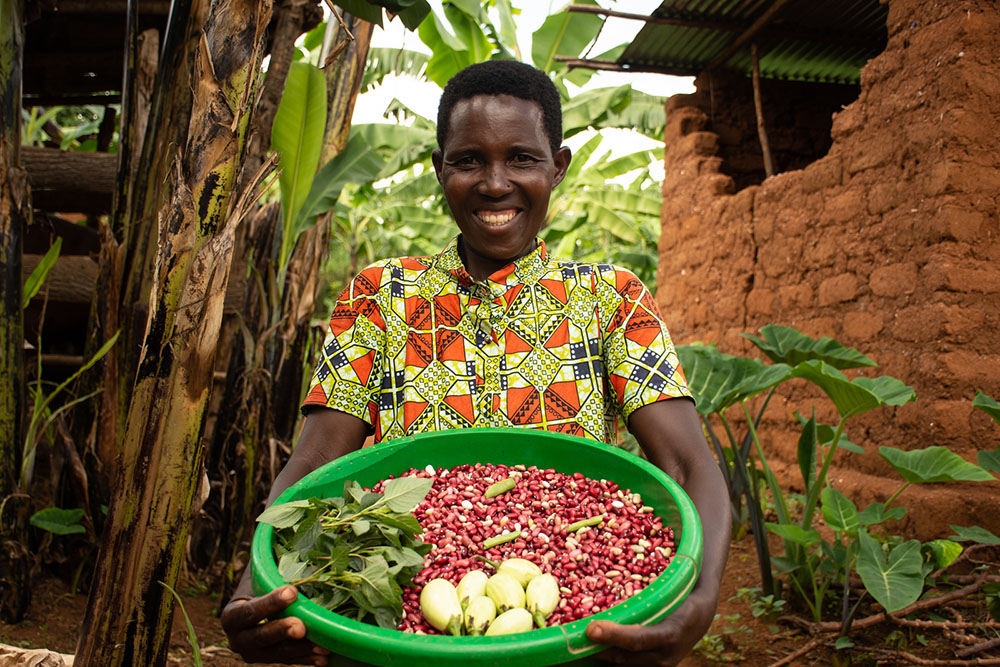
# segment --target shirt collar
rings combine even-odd
[[[543,275],[547,261],[547,253],[544,241],[536,238],[536,246],[532,251],[490,275],[484,282],[494,283],[506,287],[535,281]],[[448,273],[464,285],[470,286],[477,283],[468,273],[459,255],[458,248],[458,241],[461,235],[452,238],[437,257],[435,263],[437,268]]]

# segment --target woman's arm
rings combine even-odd
[[[298,593],[293,586],[283,586],[264,596],[254,598],[251,583],[251,569],[248,564],[229,604],[223,610],[220,621],[229,639],[230,648],[241,655],[247,662],[309,663],[317,665],[327,665],[327,650],[315,646],[305,639],[305,627],[298,618],[283,618],[263,623],[265,619],[275,616],[296,599]],[[307,474],[326,463],[360,448],[368,433],[368,426],[364,421],[342,412],[325,408],[317,408],[312,410],[306,418],[296,447],[288,461],[275,480],[267,501],[268,506],[286,489]]]
[[[675,665],[685,656],[710,627],[717,607],[720,584],[730,544],[731,522],[727,490],[721,472],[708,447],[693,402],[685,397],[656,402],[638,409],[630,416],[628,426],[650,461],[677,481],[692,499],[701,519],[704,539],[702,568],[698,581],[686,600],[663,621],[651,626],[621,625],[606,621],[594,621],[588,625],[587,634],[594,641],[614,647],[598,656],[606,661],[640,665]]]

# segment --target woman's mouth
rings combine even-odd
[[[481,210],[474,213],[476,217],[485,224],[489,226],[500,226],[509,222],[517,215],[518,211],[515,209],[506,209],[508,210],[496,211]]]

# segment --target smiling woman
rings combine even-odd
[[[465,428],[541,429],[614,444],[621,415],[650,461],[687,490],[706,526],[702,575],[685,602],[661,622],[647,627],[594,620],[586,629],[589,640],[608,646],[607,657],[631,664],[675,664],[706,631],[714,614],[729,534],[727,494],[721,474],[709,452],[669,334],[648,289],[632,272],[605,262],[582,262],[552,258],[537,235],[546,218],[551,192],[565,176],[572,154],[562,144],[558,90],[545,73],[517,61],[495,60],[468,66],[447,83],[439,111],[438,149],[433,154],[434,168],[460,234],[433,255],[382,259],[360,272],[341,294],[331,315],[330,328],[303,409],[307,416],[297,447],[273,486],[270,499],[319,466],[360,448],[369,432],[378,443],[426,432]],[[325,665],[327,658],[302,639],[304,628],[297,618],[258,623],[285,608],[296,596],[287,586],[257,598],[250,596],[250,576],[246,573],[221,618],[233,647],[249,659],[288,653]]]
[[[545,220],[552,189],[561,182],[571,158],[569,148],[561,147],[553,152],[543,130],[542,110],[536,102],[505,95],[492,96],[480,95],[458,102],[451,113],[451,129],[441,151],[434,152],[433,163],[451,212],[462,234],[459,252],[471,277],[481,280],[534,249],[538,232]]]

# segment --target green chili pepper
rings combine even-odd
[[[566,532],[570,533],[575,532],[585,527],[594,526],[600,523],[604,519],[604,515],[602,514],[575,522],[566,527]]]
[[[484,541],[482,544],[483,549],[487,550],[493,547],[516,539],[521,536],[521,531],[517,530],[504,534],[498,535]]]
[[[506,478],[491,485],[484,494],[484,498],[492,498],[511,490],[516,486],[516,481],[512,478]]]

